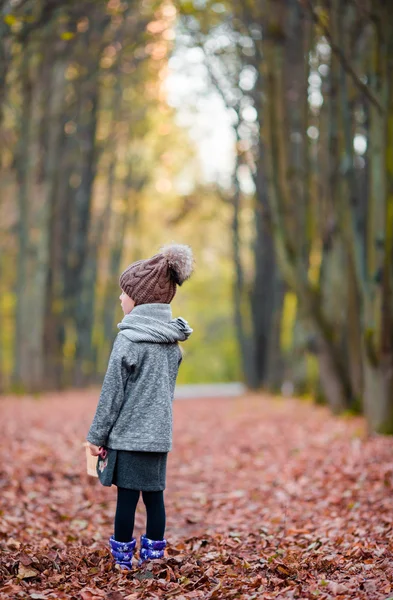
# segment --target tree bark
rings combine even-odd
[[[61,351],[63,340],[62,328],[59,322],[62,313],[61,264],[61,254],[66,250],[60,246],[62,242],[60,224],[63,209],[59,204],[59,180],[61,176],[61,165],[64,148],[64,124],[63,119],[65,88],[66,84],[65,75],[67,60],[57,56],[53,64],[50,80],[52,92],[47,113],[42,116],[48,126],[47,149],[42,151],[46,157],[43,185],[45,193],[40,212],[40,221],[38,225],[42,233],[37,247],[38,262],[35,274],[36,324],[34,328],[35,346],[36,350],[35,369],[37,379],[45,389],[59,387],[62,375],[62,360]]]
[[[323,360],[328,364],[330,377],[334,379],[334,387],[324,388],[329,403],[335,411],[345,410],[352,396],[351,386],[342,361],[335,346],[332,327],[321,310],[321,302],[320,291],[312,285],[308,278],[308,269],[288,228],[286,216],[286,209],[290,204],[288,185],[286,178],[287,166],[287,149],[286,144],[287,134],[283,127],[285,110],[282,77],[284,56],[283,51],[285,36],[286,0],[269,4],[267,23],[265,27],[264,59],[265,109],[265,127],[263,133],[268,148],[269,198],[277,254],[284,277],[290,287],[296,292],[310,323],[319,337]],[[330,396],[332,388],[335,392]]]
[[[368,246],[368,277],[364,289],[364,346],[365,380],[364,408],[370,429],[377,432],[393,434],[393,157],[392,152],[393,140],[393,12],[391,7],[379,4],[377,10],[378,17],[375,29],[373,54],[374,60],[371,77],[373,91],[379,98],[385,109],[383,117],[374,107],[370,107],[370,188]]]
[[[241,208],[241,192],[239,182],[237,178],[237,171],[239,164],[239,157],[237,157],[233,179],[233,199],[232,238],[233,259],[235,275],[233,283],[234,315],[236,334],[239,346],[243,372],[246,385],[250,388],[255,390],[258,386],[258,378],[256,366],[254,359],[255,353],[253,332],[248,336],[244,320],[244,302],[245,290],[243,268],[241,256],[240,216]]]
[[[282,280],[277,268],[275,247],[272,235],[270,213],[265,175],[265,151],[261,140],[259,147],[259,153],[254,180],[256,187],[255,227],[254,258],[255,271],[254,282],[251,298],[254,344],[254,361],[257,377],[257,387],[278,386],[282,381],[282,355],[280,347],[280,336],[283,301]]]
[[[79,151],[79,173],[80,181],[75,194],[75,219],[73,231],[73,243],[71,251],[72,268],[69,274],[73,292],[71,296],[71,309],[75,322],[77,337],[75,360],[75,385],[83,385],[93,367],[87,359],[92,341],[92,322],[89,305],[90,289],[94,283],[89,272],[88,258],[92,256],[89,247],[89,232],[91,221],[91,207],[94,181],[97,167],[98,153],[96,142],[96,135],[99,94],[99,85],[98,72],[103,42],[103,33],[107,23],[107,17],[99,12],[85,39],[87,57],[86,68],[88,75],[80,85],[80,111],[78,121]]]
[[[29,303],[30,305],[29,291],[30,271],[28,266],[29,262],[30,247],[29,238],[30,234],[29,227],[29,216],[30,212],[28,198],[30,167],[30,137],[32,110],[32,83],[30,79],[30,52],[25,51],[22,61],[20,75],[22,86],[21,94],[22,104],[22,109],[20,121],[19,140],[16,157],[16,164],[18,188],[18,206],[19,210],[18,233],[18,251],[16,293],[15,340],[14,368],[13,377],[15,388],[23,390],[29,390],[31,385],[30,356],[27,332],[30,326]]]

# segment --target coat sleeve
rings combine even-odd
[[[136,345],[128,340],[123,334],[118,334],[113,346],[97,407],[95,415],[86,439],[91,443],[98,446],[103,446],[105,445],[111,429],[115,422],[120,412],[124,400],[124,396],[127,380],[132,370],[137,364],[137,350]]]

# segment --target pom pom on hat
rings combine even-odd
[[[171,268],[172,275],[178,285],[181,286],[185,281],[191,277],[193,271],[194,263],[193,254],[191,249],[189,246],[180,244],[169,244],[161,248],[159,252],[167,259],[170,270]]]

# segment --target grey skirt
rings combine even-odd
[[[102,485],[107,486],[115,485],[119,487],[143,491],[161,491],[165,489],[166,481],[167,453],[159,452],[145,452],[118,450],[106,448],[108,453],[105,459],[98,457],[97,466],[97,473]]]

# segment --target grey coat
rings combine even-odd
[[[178,343],[187,339],[193,331],[183,318],[172,319],[170,304],[146,304],[136,306],[123,320],[118,326],[120,331],[114,343],[97,408],[93,421],[87,436],[88,441],[98,446],[105,446],[119,450],[166,452],[172,450],[172,405],[176,380],[182,355]]]

